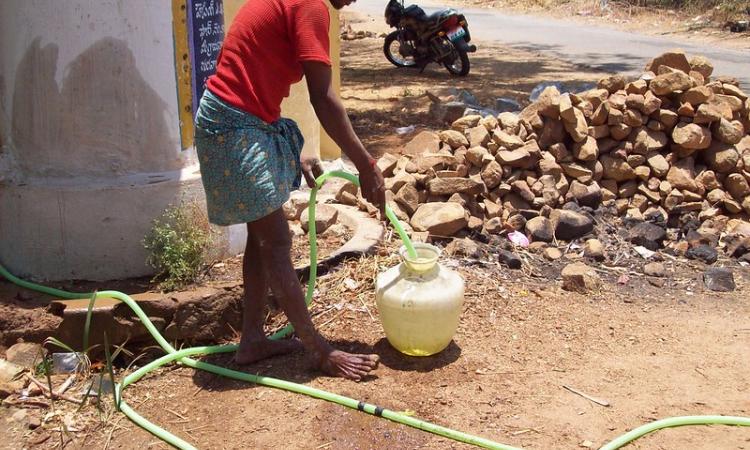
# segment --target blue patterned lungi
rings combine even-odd
[[[304,140],[299,128],[293,120],[283,118],[270,125],[253,115],[229,105],[206,89],[201,100],[195,122],[195,142],[206,196],[209,221],[214,224],[224,226],[252,222],[268,215],[281,207],[288,199],[291,191],[299,188],[301,179],[300,155]]]

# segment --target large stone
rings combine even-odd
[[[744,176],[738,173],[732,173],[726,177],[724,184],[727,190],[737,202],[742,202],[746,197],[750,196],[750,186]]]
[[[493,133],[492,139],[499,147],[503,147],[508,150],[513,150],[524,146],[524,142],[521,138],[516,135],[500,130],[495,130]]]
[[[533,202],[535,196],[533,192],[528,185],[526,181],[522,180],[518,180],[511,183],[512,190],[517,194],[524,200],[529,203]]]
[[[593,220],[590,216],[571,210],[558,210],[551,211],[550,220],[555,231],[555,238],[568,241],[579,238],[593,231],[594,224]]]
[[[665,268],[663,264],[659,262],[653,262],[645,264],[644,269],[644,273],[648,276],[660,278],[666,276],[666,272]]]
[[[565,128],[560,120],[546,118],[544,121],[544,125],[538,140],[539,146],[543,149],[547,149],[551,146],[559,142],[562,142],[565,138]]]
[[[486,219],[483,224],[483,232],[493,235],[499,234],[506,230],[503,222],[502,218],[498,217],[493,217],[495,218]]]
[[[487,188],[487,189],[491,190],[497,187],[501,183],[503,176],[503,170],[501,165],[494,160],[492,160],[482,169],[481,176],[482,179]]]
[[[732,270],[728,268],[723,268],[711,267],[704,272],[704,284],[709,290],[717,292],[730,292],[735,290],[736,286]]]
[[[718,142],[714,142],[703,154],[704,161],[707,163],[710,168],[719,173],[729,173],[735,171],[737,164],[740,159],[740,155],[734,146]]]
[[[469,141],[463,133],[453,130],[444,130],[439,133],[439,138],[444,142],[454,149],[464,146],[465,147],[469,147]]]
[[[584,257],[593,259],[597,261],[602,261],[605,259],[604,248],[603,244],[597,239],[590,239],[585,242],[584,247]]]
[[[712,128],[715,136],[720,142],[731,145],[738,144],[742,139],[745,134],[745,130],[743,124],[738,121],[729,121],[723,118],[714,124]]]
[[[715,248],[709,245],[705,244],[701,244],[696,246],[692,247],[687,251],[685,256],[690,259],[694,259],[702,261],[707,264],[712,264],[716,262],[718,258],[718,253]]]
[[[733,113],[739,113],[743,108],[744,104],[742,100],[734,96],[730,95],[719,94],[715,94],[711,100],[712,102],[723,104],[730,108]]]
[[[583,161],[593,161],[597,159],[599,152],[598,144],[596,139],[588,135],[584,140],[575,144],[573,148],[573,153],[576,158]]]
[[[417,180],[415,176],[411,174],[404,171],[397,174],[396,176],[385,179],[385,188],[390,191],[396,193],[406,184],[417,185]]]
[[[559,110],[561,119],[567,122],[575,122],[576,118],[570,94],[566,93],[561,95],[560,100]]]
[[[690,71],[695,69],[689,62],[684,52],[680,49],[674,49],[676,50],[671,50],[653,59],[646,65],[645,70],[657,74],[661,71],[659,69],[663,66],[689,73]]]
[[[631,138],[634,144],[634,152],[646,155],[645,154],[660,150],[665,147],[669,142],[667,135],[663,132],[651,130],[645,127],[641,127],[634,130]]]
[[[690,69],[699,73],[707,80],[712,75],[714,68],[710,61],[706,57],[698,55],[694,57],[689,61]]]
[[[556,175],[562,173],[562,167],[557,163],[553,157],[551,158],[544,158],[539,161],[539,170],[542,174],[549,175]]]
[[[551,242],[554,238],[554,228],[552,223],[548,218],[541,216],[537,216],[527,221],[525,226],[526,232],[532,242]]]
[[[699,190],[695,180],[696,176],[694,167],[695,163],[692,157],[675,160],[667,175],[667,179],[673,188],[690,190],[692,192],[696,192]]]
[[[467,106],[463,101],[452,101],[444,103],[440,102],[433,102],[430,105],[429,110],[431,115],[440,122],[451,124],[466,114]]]
[[[482,118],[481,115],[475,115],[470,115],[464,116],[458,119],[452,123],[451,128],[459,132],[463,133],[467,130],[478,126]]]
[[[739,87],[735,85],[727,83],[723,83],[722,86],[723,93],[726,95],[730,95],[738,98],[743,101],[748,100],[748,95]]]
[[[404,185],[398,192],[394,198],[394,202],[395,200],[409,216],[413,215],[419,205],[419,194],[417,190],[414,186],[410,185]]]
[[[605,89],[611,94],[621,90],[625,89],[626,81],[623,76],[618,74],[603,78],[598,81],[597,86],[600,89]]]
[[[589,185],[586,185],[576,180],[573,180],[570,185],[567,195],[578,204],[582,206],[587,206],[596,209],[602,203],[602,192],[600,186],[595,182]]]
[[[482,167],[486,158],[489,156],[494,158],[490,152],[486,148],[477,146],[472,148],[468,149],[465,155],[465,159],[471,164],[477,167]]]
[[[451,195],[457,193],[463,193],[475,195],[482,193],[486,187],[482,183],[469,178],[455,177],[450,177],[448,178],[434,178],[427,183],[427,187],[430,194],[439,196],[442,195]]]
[[[440,139],[437,133],[428,131],[424,131],[420,133],[408,143],[405,146],[402,153],[408,155],[418,155],[424,153],[437,153],[440,148]]]
[[[333,206],[325,204],[320,204],[316,206],[315,215],[315,221],[316,233],[319,234],[324,232],[338,220],[338,210]],[[305,232],[309,232],[309,218],[308,209],[304,210],[300,218],[300,224]]]
[[[388,177],[393,175],[394,171],[399,160],[399,157],[395,155],[388,153],[384,153],[377,161],[377,166],[380,170],[384,177]]]
[[[519,148],[514,150],[498,151],[496,155],[496,159],[501,165],[518,168],[526,168],[530,166],[532,160],[531,155],[525,148]]]
[[[507,133],[513,135],[518,135],[521,126],[520,124],[520,120],[517,114],[510,112],[501,112],[497,118],[500,124],[501,129]]]
[[[713,93],[709,87],[703,86],[700,86],[687,90],[681,97],[682,101],[691,105],[695,107],[706,102],[710,99]]]
[[[711,134],[708,129],[696,124],[690,124],[680,123],[674,129],[672,135],[673,141],[684,148],[697,150],[709,148],[711,142]]]
[[[542,116],[555,119],[559,117],[560,107],[560,99],[561,95],[558,89],[553,86],[549,86],[542,91],[536,103],[538,114],[542,115]]]
[[[510,251],[502,249],[498,249],[498,261],[509,268],[516,270],[521,269],[522,265],[522,261],[520,257],[514,253]]]
[[[435,236],[443,236],[447,237],[452,236],[460,230],[467,226],[468,222],[464,208],[459,203],[448,202],[446,203],[436,202],[434,203],[427,203],[420,206],[412,217],[411,222],[412,227],[417,231],[425,231]]]
[[[652,170],[653,175],[660,178],[664,177],[668,173],[670,166],[665,157],[661,154],[657,152],[653,152],[647,156],[648,163]]]
[[[684,195],[681,191],[677,189],[673,189],[666,197],[664,200],[664,206],[666,210],[671,212],[675,209],[681,204],[682,204],[685,199]]]
[[[649,89],[644,96],[644,104],[641,111],[644,115],[649,116],[660,109],[662,105],[662,100],[652,92]]]
[[[604,177],[619,182],[635,179],[637,176],[633,168],[624,160],[607,155],[603,155],[600,159],[604,172]],[[564,164],[562,168],[565,168]]]
[[[659,75],[649,83],[649,88],[656,96],[664,96],[679,91],[686,91],[693,87],[694,82],[687,73],[680,71],[675,71]]]
[[[21,375],[25,368],[21,366],[12,363],[0,358],[0,400],[10,395],[19,393],[19,391],[25,386],[25,379]]]
[[[564,123],[565,128],[575,142],[580,142],[584,140],[588,135],[588,125],[585,117],[582,111],[574,107],[574,111],[575,121],[570,122],[566,121]]]
[[[468,130],[467,133],[469,144],[472,146],[485,146],[489,143],[490,139],[490,134],[486,127],[481,125],[475,127]]]
[[[8,362],[27,369],[34,369],[37,363],[41,362],[42,348],[40,344],[28,342],[22,342],[12,345],[6,352],[6,358]]]
[[[707,103],[701,104],[696,111],[693,121],[696,124],[707,124],[721,120],[723,118],[727,120],[732,120],[733,114],[730,106],[723,102],[718,102],[710,101]]]
[[[575,178],[582,182],[588,182],[592,180],[593,176],[593,171],[590,169],[578,163],[560,163],[561,166],[565,175]]]
[[[468,238],[462,239],[453,239],[445,248],[445,252],[450,256],[454,256],[474,258],[480,256],[481,249],[478,243],[473,240]]]
[[[335,200],[339,203],[351,206],[357,206],[357,195],[359,188],[354,184],[350,182],[345,182],[339,189],[335,195]],[[300,208],[300,215],[301,213],[304,208]]]
[[[601,285],[601,281],[596,271],[592,268],[582,263],[574,263],[567,266],[562,270],[563,288],[566,290],[581,293],[583,294],[600,289]]]
[[[664,228],[649,222],[644,222],[636,225],[629,230],[628,240],[635,245],[642,246],[655,252],[661,248],[666,237],[666,231]]]

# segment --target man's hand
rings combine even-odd
[[[360,181],[362,196],[380,210],[381,220],[386,220],[385,209],[386,204],[385,197],[385,189],[383,176],[379,168],[374,163],[370,163],[366,168],[360,169],[359,177]]]
[[[383,176],[354,132],[345,110],[333,88],[332,81],[332,68],[324,63],[316,61],[303,61],[302,63],[310,97],[311,103],[323,127],[328,134],[340,147],[354,164],[359,172],[362,196],[380,210],[383,220],[385,220],[385,193]]]
[[[320,161],[317,157],[313,156],[309,156],[303,155],[301,158],[301,167],[302,173],[309,187],[313,190],[316,186],[316,180],[319,176],[323,174],[323,168]]]

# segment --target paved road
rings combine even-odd
[[[611,72],[637,74],[651,58],[669,49],[682,48],[689,55],[702,54],[712,61],[716,69],[714,73],[736,76],[746,90],[750,90],[750,50],[721,49],[714,45],[688,43],[677,39],[640,34],[562,20],[522,15],[513,15],[486,9],[469,9],[461,10],[467,17],[473,37],[478,41],[488,41],[502,43],[532,52],[550,55],[578,64],[584,64]],[[349,8],[382,20],[386,0],[360,0]],[[418,2],[428,12],[436,10],[436,2]]]

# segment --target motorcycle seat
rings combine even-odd
[[[438,21],[443,14],[444,14],[445,10],[441,10],[429,15],[425,13],[423,9],[416,5],[410,5],[404,9],[404,13],[406,16],[411,17],[422,22],[434,22]]]

